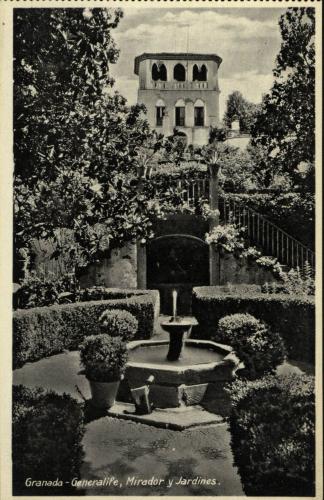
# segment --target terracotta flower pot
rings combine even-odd
[[[120,383],[120,380],[111,382],[98,382],[91,380],[89,380],[91,390],[92,398],[92,404],[97,408],[107,409],[113,406],[115,402],[116,397]]]

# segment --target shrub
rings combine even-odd
[[[54,276],[38,275],[32,271],[22,282],[20,287],[16,294],[16,299],[20,309],[25,309],[46,306],[58,303],[60,303],[62,296],[68,293],[73,298],[75,294],[75,282],[73,276],[68,274],[60,277]]]
[[[294,374],[285,376],[269,376],[254,382],[237,381],[229,389],[232,402],[232,409],[230,419],[230,425],[232,436],[232,446],[235,462],[239,469],[245,494],[251,496],[314,496],[315,460],[315,411],[314,378],[303,374]]]
[[[280,276],[281,281],[277,286],[277,290],[274,290],[273,286],[271,286],[267,283],[264,284],[261,290],[264,293],[274,293],[278,292],[292,295],[297,295],[306,296],[315,294],[315,281],[313,276],[313,272],[309,264],[306,261],[304,269],[300,270],[300,268],[292,269],[288,272],[282,272]]]
[[[21,385],[13,387],[13,423],[12,446],[13,472],[13,495],[52,495],[73,494],[73,488],[64,482],[79,477],[84,454],[81,442],[84,434],[83,410],[80,404],[68,395],[59,395],[53,392],[47,392],[42,389],[29,389]],[[25,482],[27,478],[44,481],[53,481],[57,478],[64,483],[60,486],[26,487]]]
[[[108,382],[120,380],[121,375],[124,373],[126,365],[128,354],[126,343],[119,337],[111,337],[106,334],[101,334],[99,335],[89,336],[80,347],[80,357],[82,366],[88,379],[98,382]]]
[[[239,228],[233,224],[228,224],[226,225],[219,225],[214,228],[211,232],[206,234],[206,242],[209,244],[214,244],[217,251],[222,253],[227,252],[241,253],[244,249],[245,244],[243,236],[244,232],[244,228]]]
[[[224,287],[211,286],[207,287],[197,287],[193,289],[192,311],[198,322],[198,326],[193,329],[193,336],[208,339],[215,335],[217,326],[220,319],[225,316],[236,313],[248,313],[265,322],[273,331],[277,331],[284,341],[287,349],[287,355],[292,359],[314,363],[315,341],[315,302],[313,297],[305,297],[283,294],[261,294],[260,287],[245,285],[243,287],[235,286],[234,290],[230,291]]]
[[[282,340],[278,333],[273,332],[263,323],[258,320],[250,314],[235,314],[224,317],[219,321],[217,333],[213,340],[232,346],[240,360],[244,363],[244,369],[237,372],[245,378],[254,379],[275,371],[276,366],[284,361],[285,350]]]
[[[102,333],[106,333],[112,337],[120,336],[124,341],[129,341],[134,338],[138,328],[138,322],[134,316],[127,311],[118,309],[112,310],[107,309],[101,316],[99,320]]]
[[[140,291],[131,296],[124,298],[59,305],[54,305],[46,307],[15,311],[13,315],[13,363],[15,368],[22,366],[24,363],[38,360],[44,357],[59,353],[66,349],[77,349],[86,336],[100,334],[100,326],[98,319],[106,309],[123,309],[129,311],[138,320],[138,329],[135,338],[142,339],[150,338],[153,334],[155,317],[157,313],[159,296],[157,291]],[[131,295],[131,291],[126,292]]]

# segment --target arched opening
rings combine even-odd
[[[205,106],[204,102],[200,99],[197,99],[194,105],[194,126],[198,127],[202,127],[205,126]]]
[[[167,81],[167,72],[166,68],[164,64],[158,64],[154,63],[152,67],[152,80],[155,81],[159,81],[157,80],[163,81]]]
[[[159,68],[160,72],[160,80],[163,81],[167,81],[167,70],[165,65],[163,64],[161,64]]]
[[[207,67],[203,64],[200,71],[201,79],[200,81],[207,81]]]
[[[162,99],[158,99],[158,100],[156,103],[156,126],[163,126],[163,120],[165,113],[165,104],[163,100]]]
[[[200,68],[195,64],[193,67],[193,81],[207,81],[207,68],[204,63]]]
[[[182,127],[186,126],[185,125],[185,103],[183,99],[180,99],[176,102],[175,107],[175,126]]]
[[[173,73],[174,80],[181,82],[186,80],[186,73],[185,68],[182,64],[179,63],[175,65]]]
[[[147,247],[147,287],[150,289],[158,289],[160,293],[161,305],[161,312],[164,314],[172,314],[172,290],[176,289],[178,292],[178,310],[179,314],[190,314],[191,308],[191,302],[192,288],[196,286],[209,285],[209,246],[202,240],[194,236],[179,234],[163,235],[152,240]]]
[[[198,81],[199,79],[199,70],[197,65],[195,64],[193,67],[193,81]]]

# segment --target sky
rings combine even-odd
[[[275,66],[275,60],[280,48],[281,39],[278,23],[279,17],[286,10],[279,8],[164,8],[158,3],[159,8],[141,7],[137,6],[124,8],[124,16],[117,28],[113,30],[113,36],[121,52],[118,62],[111,66],[111,72],[116,81],[115,88],[126,97],[130,105],[135,104],[137,99],[138,77],[134,73],[134,58],[144,52],[187,52],[187,42],[189,52],[200,53],[215,53],[223,59],[219,69],[220,103],[220,115],[223,116],[228,95],[235,90],[240,91],[246,99],[255,103],[261,102],[262,95],[271,88],[273,80],[272,70]]]

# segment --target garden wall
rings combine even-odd
[[[211,338],[217,329],[218,321],[224,316],[236,313],[249,313],[267,323],[270,327],[279,332],[285,342],[289,358],[314,363],[315,353],[315,302],[313,297],[304,297],[282,294],[264,294],[260,292],[260,287],[249,285],[236,287],[232,290],[220,286],[194,288],[193,293],[192,307],[193,315],[197,318],[199,325],[195,327],[193,333],[194,337],[207,339]]]
[[[159,295],[157,291],[108,290],[106,295],[108,300],[96,300],[22,310],[17,310],[13,315],[13,362],[14,368],[21,367],[24,363],[38,360],[44,357],[59,353],[66,349],[70,350],[77,349],[80,344],[86,336],[100,333],[99,318],[103,311],[109,308],[116,309],[124,309],[132,313],[138,321],[137,339],[150,338],[153,334],[159,311]]]
[[[86,288],[94,286],[99,286],[123,288],[137,288],[137,253],[136,244],[130,242],[121,248],[112,250],[109,256],[102,258],[99,262],[90,264],[84,268],[81,268],[79,278],[81,288]],[[69,264],[67,254],[59,256],[57,259],[50,259],[56,247],[52,239],[46,240],[32,240],[32,268],[38,274],[44,272],[47,276],[50,272],[56,276],[61,276],[68,272],[72,272],[71,264]],[[61,240],[73,246],[73,241],[72,232],[68,230],[62,229],[60,233]]]
[[[237,258],[232,254],[218,255],[218,267],[219,271],[218,282],[219,285],[226,285],[227,283],[236,284],[254,284],[261,285],[266,282],[270,283],[271,282],[277,281],[273,273],[269,270],[259,265],[255,261],[244,258]]]
[[[93,263],[89,264],[79,277],[80,288],[86,288],[94,286],[99,286],[125,288],[137,288],[137,251],[136,244],[132,243],[129,243],[122,248],[112,250],[111,255],[108,257],[102,259],[97,263]]]

